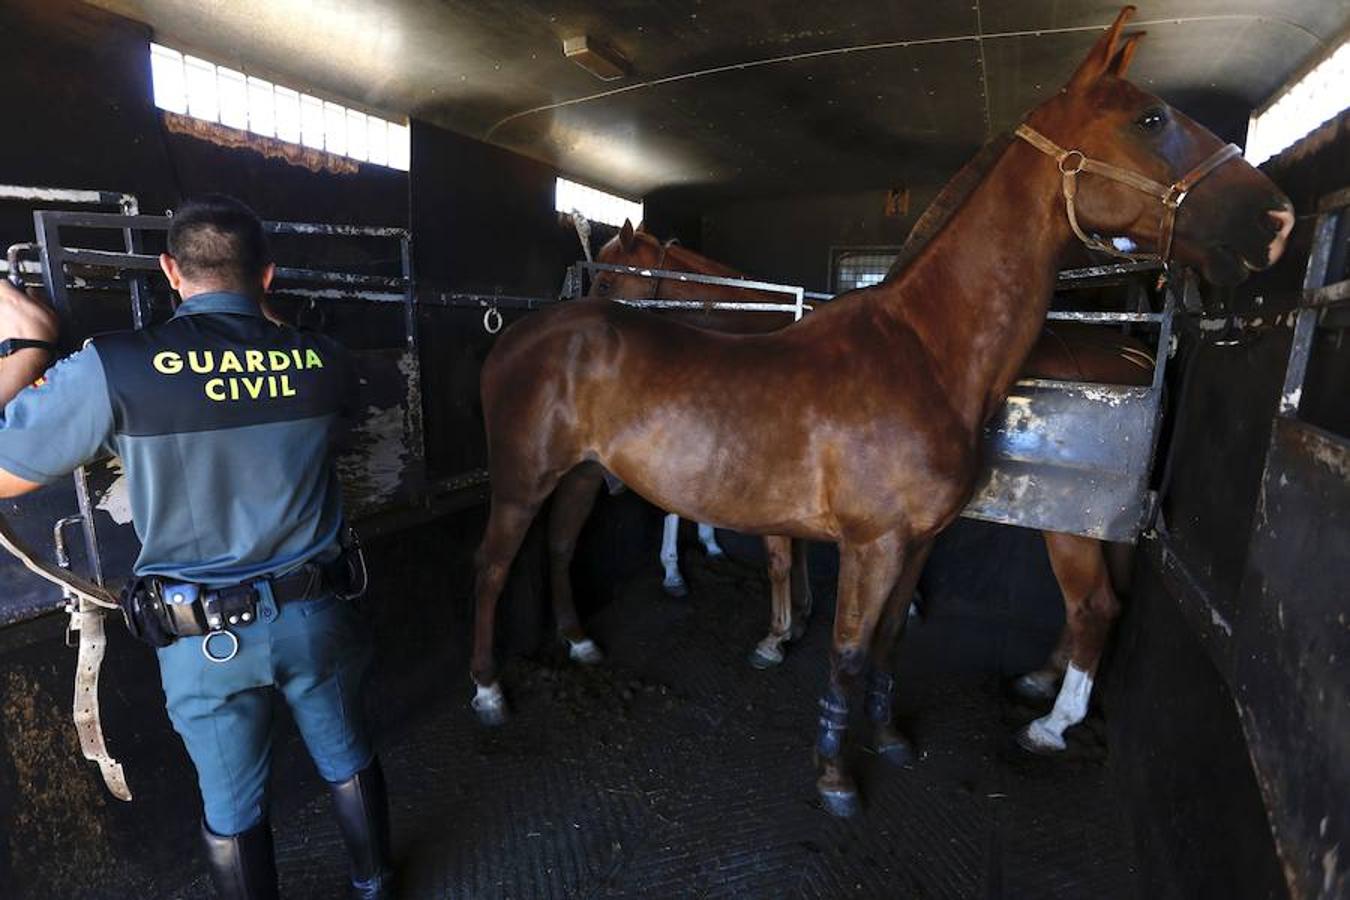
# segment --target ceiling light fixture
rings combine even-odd
[[[631,72],[631,65],[627,59],[615,49],[592,37],[583,34],[563,39],[563,49],[566,57],[599,79],[609,81],[625,76]]]

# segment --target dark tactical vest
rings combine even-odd
[[[259,315],[250,300],[233,294],[191,299],[174,319],[145,329],[102,336],[92,342],[104,369],[114,420],[113,452],[122,457],[137,531],[143,543],[136,574],[157,574],[192,581],[223,584],[289,569],[331,548],[341,521],[341,500],[332,465],[332,442],[355,401],[355,377],[347,351],[323,335],[275,325]]]

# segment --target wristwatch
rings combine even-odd
[[[0,358],[5,358],[20,350],[33,348],[45,350],[53,357],[57,355],[58,349],[55,343],[47,341],[21,338],[8,338],[0,341]]]

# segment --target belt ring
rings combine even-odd
[[[214,663],[222,664],[231,661],[239,653],[240,643],[238,636],[228,629],[223,629],[208,633],[204,638],[201,646],[202,652],[206,659]],[[224,635],[230,639],[232,645],[227,655],[221,656],[214,656],[209,648],[210,640],[219,635]]]

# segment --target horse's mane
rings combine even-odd
[[[893,278],[912,261],[964,203],[1013,138],[1010,133],[1003,133],[987,142],[946,184],[917,220],[888,271],[886,280]]]

